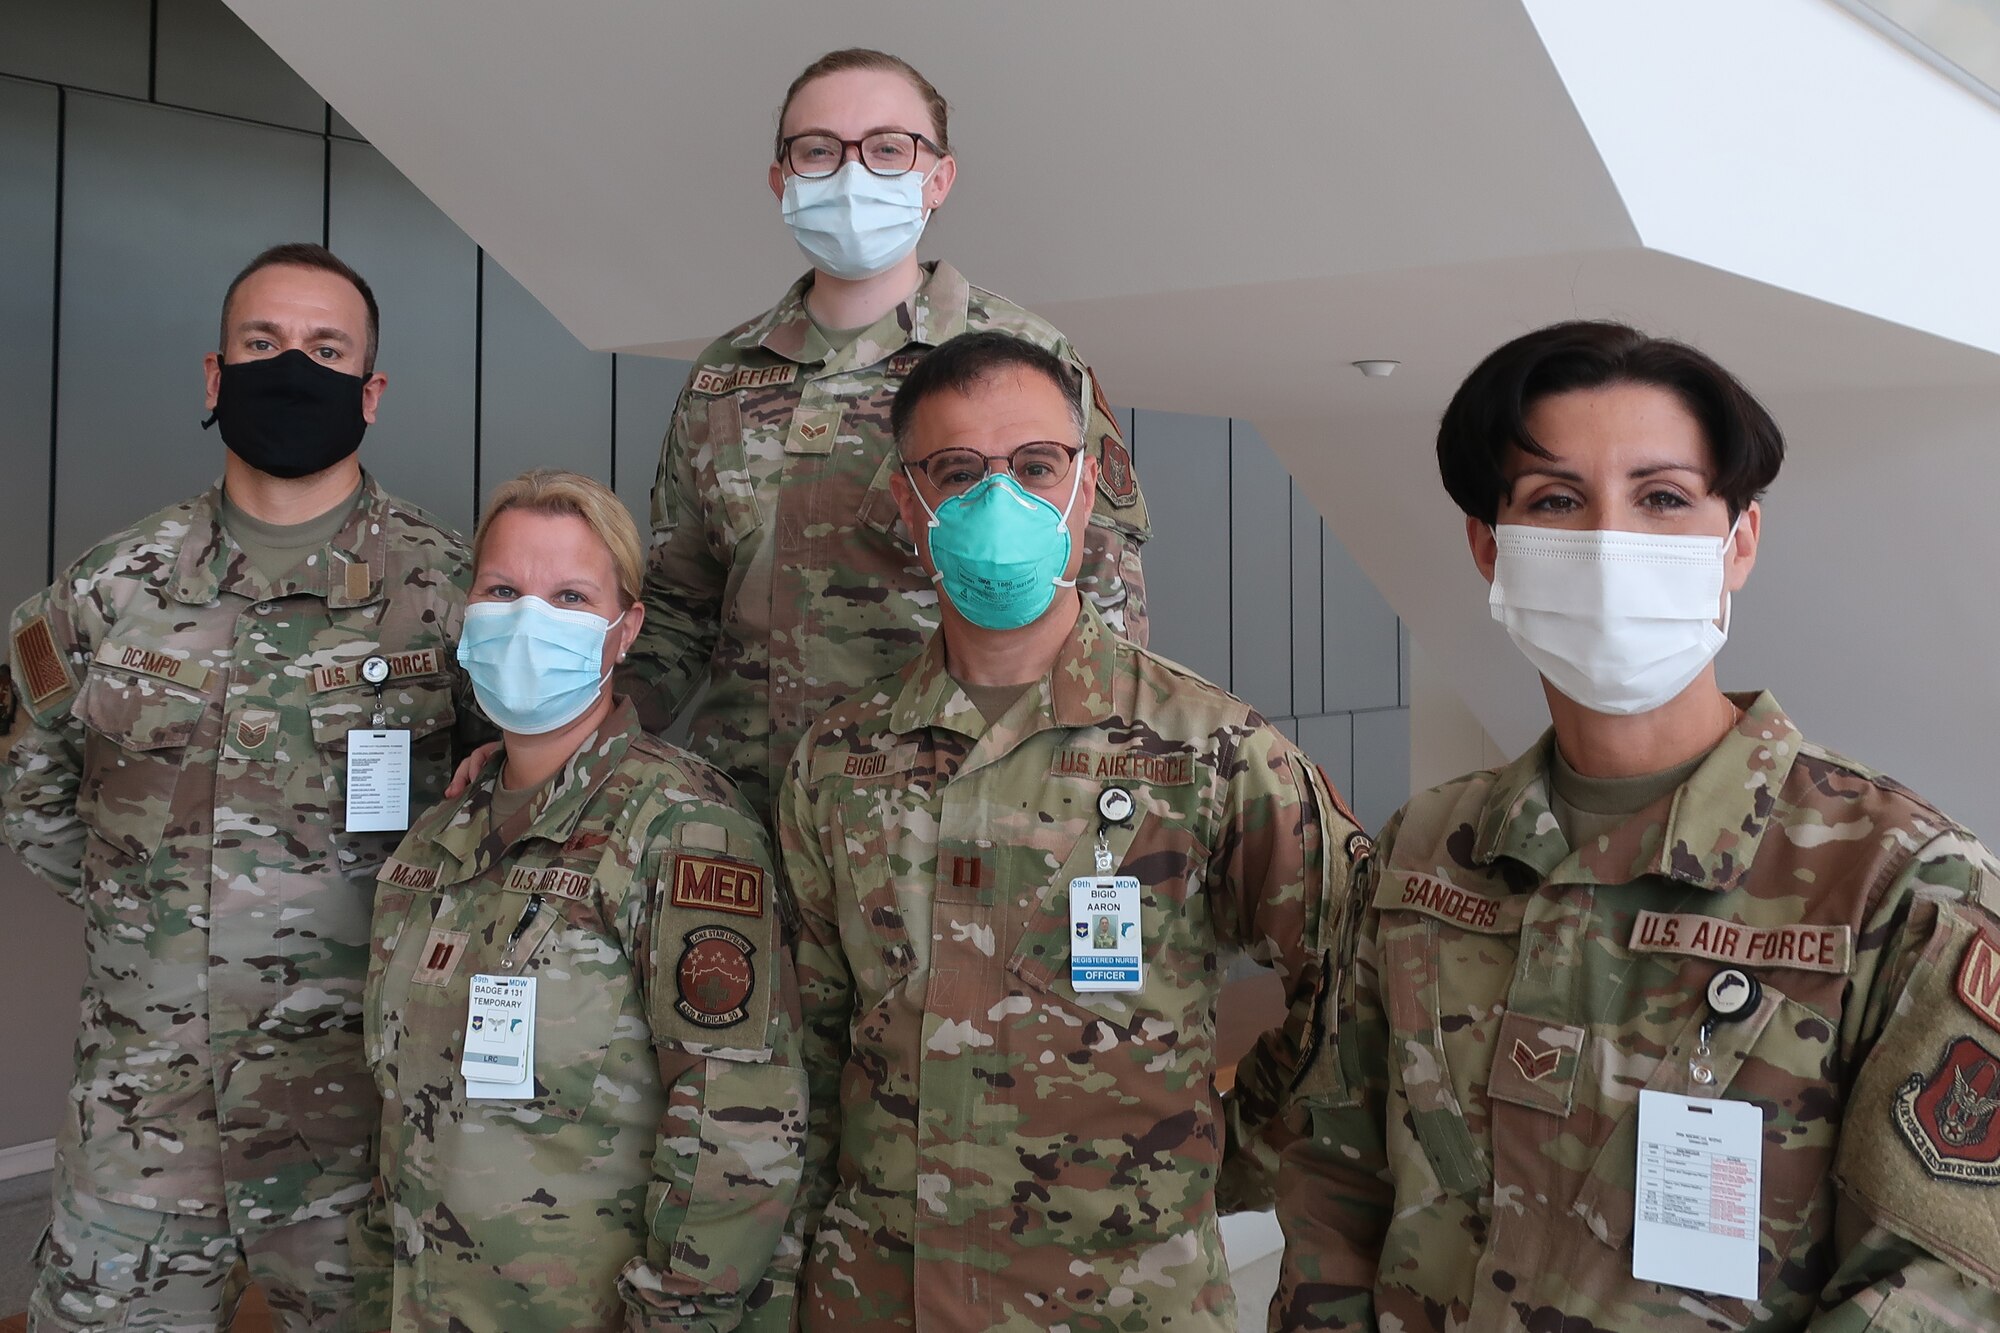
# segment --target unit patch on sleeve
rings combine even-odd
[[[30,618],[13,633],[14,660],[24,674],[20,686],[30,706],[37,707],[74,687],[66,660],[56,647],[46,615]]]
[[[1129,452],[1123,441],[1108,432],[1100,438],[1100,484],[1107,496],[1117,503],[1130,503],[1136,492],[1136,480],[1134,476]]]
[[[755,988],[755,974],[751,959],[756,949],[746,937],[725,927],[713,926],[689,931],[676,970],[676,1011],[689,1022],[708,1028],[729,1027],[744,1020]]]
[[[750,917],[762,917],[765,909],[765,873],[761,867],[725,858],[678,853],[675,858],[671,881],[670,900],[673,906],[730,913]]]
[[[2000,1059],[1974,1038],[1960,1036],[1948,1044],[1931,1076],[1913,1074],[1894,1098],[1893,1115],[1897,1129],[1929,1175],[1936,1179],[1991,1186],[2000,1183],[2000,1123],[1996,1123],[1996,1112],[2000,1112]]]

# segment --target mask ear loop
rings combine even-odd
[[[1719,558],[1725,566],[1725,581],[1728,553],[1747,510],[1738,513],[1729,532],[1722,541],[1719,551]],[[1732,595],[1725,589],[1722,595],[1722,603],[1720,632],[1726,642],[1729,633],[1733,604]]]
[[[1071,494],[1059,516],[1059,525],[1067,531],[1067,524],[1080,488],[1082,456],[1080,455],[1073,463],[1072,469],[1073,477]],[[1052,579],[1053,585],[1059,588],[1072,589],[1077,586],[1077,580],[1073,578],[1065,579],[1059,575]]]
[[[927,531],[934,530],[941,525],[937,512],[925,500],[915,474],[906,462],[903,466],[904,473],[910,484],[912,492],[928,516]],[[931,582],[942,588],[942,575],[935,567],[934,557],[931,562],[934,568],[929,576]]]

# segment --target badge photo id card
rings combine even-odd
[[[346,784],[346,830],[352,832],[405,831],[409,826],[409,795],[411,775],[411,732],[406,729],[386,730],[350,730],[347,734],[348,754]]]
[[[533,1040],[535,1024],[535,978],[478,974],[471,976],[464,1051],[460,1068],[470,1099],[527,1099],[533,1097]]]
[[[1130,875],[1074,877],[1069,886],[1070,928],[1070,977],[1072,988],[1078,992],[1136,992],[1143,989],[1143,940],[1140,881]]]
[[[1638,1279],[1752,1301],[1759,1295],[1758,1270],[1761,1211],[1762,1111],[1751,1102],[1704,1100],[1647,1090],[1640,1093],[1633,1236],[1633,1276]]]

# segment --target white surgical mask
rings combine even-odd
[[[1727,639],[1728,605],[1724,588],[1724,557],[1734,537],[1676,536],[1616,531],[1577,531],[1503,524],[1494,528],[1498,551],[1489,598],[1490,611],[1537,670],[1564,695],[1595,712],[1625,716],[1652,711],[1674,698],[1712,661]]]
[[[825,178],[786,177],[781,212],[798,245],[818,269],[841,279],[860,280],[888,270],[914,250],[928,220],[922,197],[931,174],[912,170],[893,177],[876,176],[854,160]]]

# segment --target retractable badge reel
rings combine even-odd
[[[1111,786],[1101,792],[1096,803],[1100,820],[1094,848],[1095,875],[1072,878],[1069,887],[1070,925],[1070,982],[1077,992],[1136,992],[1143,989],[1144,975],[1141,886],[1136,876],[1113,874],[1115,863],[1108,840],[1111,826],[1128,824],[1136,808],[1129,790]]]
[[[391,673],[390,663],[384,656],[374,655],[360,663],[359,677],[373,689],[372,726],[367,730],[352,730],[347,733],[346,828],[349,832],[403,831],[409,827],[409,791],[411,772],[411,732],[407,729],[388,730],[383,688]]]
[[[1697,1047],[1689,1062],[1690,1077],[1695,1084],[1706,1087],[1714,1083],[1715,1078],[1710,1041],[1717,1024],[1742,1021],[1757,1010],[1761,1002],[1761,986],[1755,977],[1740,969],[1731,967],[1719,970],[1710,979],[1704,991],[1708,1012],[1699,1031]]]

